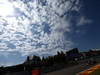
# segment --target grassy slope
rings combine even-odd
[[[100,75],[100,69],[97,69],[97,70],[90,74],[91,75]]]

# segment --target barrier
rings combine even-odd
[[[41,70],[35,69],[31,71],[25,71],[13,72],[7,72],[2,75],[41,75]],[[0,73],[0,75],[1,75],[1,74]]]
[[[35,69],[37,70],[32,70],[32,75],[40,75],[41,74],[41,70]]]

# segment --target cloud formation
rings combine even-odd
[[[64,35],[65,32],[70,33],[70,22],[68,18],[68,12],[72,10],[78,12],[79,10],[79,6],[76,5],[79,5],[79,0],[9,0],[9,3],[11,3],[13,7],[14,11],[13,15],[7,16],[3,17],[5,16],[0,15],[0,52],[7,52],[7,53],[16,51],[20,53],[24,56],[24,55],[28,55],[34,53],[38,53],[39,55],[47,53],[51,54],[55,54],[56,52],[56,51],[68,49],[72,47],[73,43],[69,38],[68,35]]]
[[[81,16],[77,23],[77,26],[83,26],[81,25],[91,24],[93,21],[83,16]]]

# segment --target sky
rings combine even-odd
[[[86,17],[90,20],[91,20],[91,22],[86,24],[83,24],[83,26],[79,26],[81,27],[79,28],[83,30],[78,33],[80,34],[74,35],[72,39],[78,44],[77,47],[84,51],[84,50],[100,48],[99,44],[100,45],[99,37],[100,39],[100,28],[99,30],[100,26],[99,23],[100,25],[100,13],[99,15],[100,11],[99,8],[100,10],[100,1],[98,0],[99,1],[91,0],[84,0],[83,4],[84,4],[82,12],[85,16]]]
[[[0,65],[6,66],[13,65],[21,63],[23,63],[28,55],[34,55],[43,56],[47,56],[56,54],[57,51],[67,51],[73,48],[79,48],[80,51],[86,51],[90,49],[96,49],[100,48],[99,46],[100,42],[99,40],[100,36],[100,20],[99,22],[100,18],[100,1],[90,0],[0,0]]]

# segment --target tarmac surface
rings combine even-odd
[[[95,65],[97,64],[92,65],[88,65],[85,61],[87,61],[89,59],[85,60],[79,63],[81,64],[77,65],[71,67],[65,68],[61,70],[59,70],[52,72],[44,74],[42,75],[77,75],[78,73],[83,71],[89,68],[94,66]],[[95,58],[98,63],[96,64],[100,63],[100,57],[97,57]],[[86,63],[81,63],[84,62]]]
[[[77,73],[78,73],[93,66],[94,65],[88,65],[84,64],[82,65],[78,65],[71,67],[60,70],[49,73],[43,75],[77,75]]]

